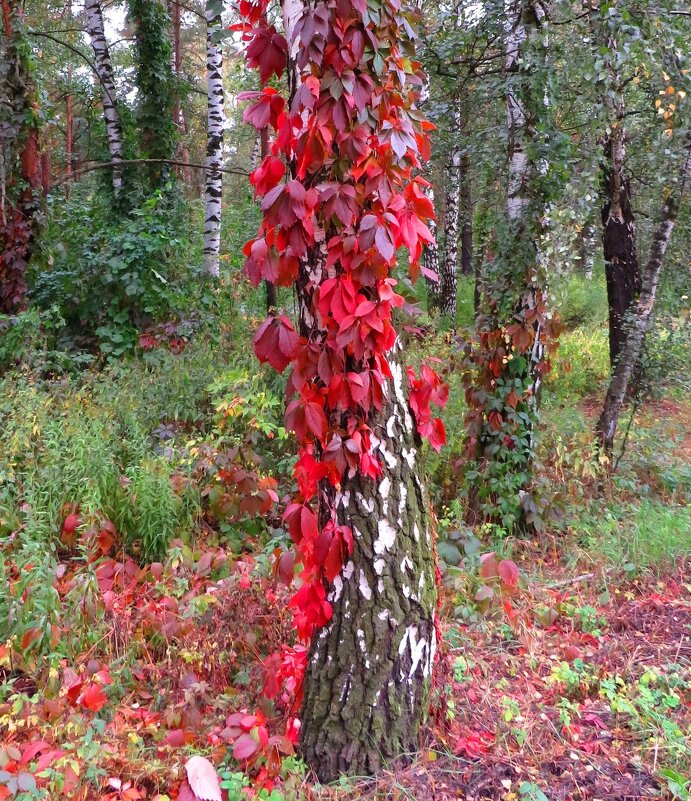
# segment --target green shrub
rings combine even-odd
[[[45,234],[42,258],[35,259],[31,297],[41,309],[56,308],[65,321],[68,344],[85,347],[95,339],[101,352],[110,356],[119,356],[133,349],[138,340],[138,333],[147,323],[182,315],[197,300],[204,285],[201,274],[201,252],[195,217],[173,186],[152,195],[125,215],[117,211],[104,193],[83,194],[77,192],[60,207],[54,208]]]
[[[170,478],[176,468],[175,453],[170,458],[155,453],[151,433],[113,399],[101,395],[88,385],[80,387],[69,380],[34,386],[19,376],[1,382],[0,414],[4,422],[0,438],[0,517],[20,522],[23,536],[31,541],[57,545],[60,540],[62,523],[67,513],[77,510],[85,526],[100,524],[105,518],[115,522],[125,543],[132,552],[146,559],[161,557],[171,537],[190,532],[201,499],[191,490],[179,496],[174,492]]]

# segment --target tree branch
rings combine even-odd
[[[127,159],[105,162],[100,162],[86,166],[74,171],[68,175],[65,175],[52,183],[54,188],[79,175],[98,170],[135,165],[152,164],[169,164],[175,166],[189,167],[210,172],[217,172],[225,174],[234,174],[247,176],[249,172],[239,169],[217,168],[210,168],[202,164],[169,159],[152,159],[143,158],[139,159]]]

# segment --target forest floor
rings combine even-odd
[[[542,543],[528,541],[515,557],[523,575],[509,607],[482,613],[470,606],[462,624],[448,614],[462,599],[455,588],[443,590],[444,642],[437,668],[434,714],[423,749],[412,764],[385,772],[376,782],[348,780],[330,789],[309,784],[299,761],[288,758],[282,766],[260,759],[244,772],[259,777],[268,799],[361,799],[549,801],[685,798],[685,775],[689,767],[691,631],[691,586],[683,566],[664,576],[627,579],[604,569],[576,577],[554,562]],[[185,758],[191,753],[206,753],[233,787],[243,766],[228,759],[227,716],[240,710],[261,714],[261,655],[290,636],[283,587],[257,580],[252,556],[235,562],[221,548],[193,553],[183,548],[164,566],[138,567],[130,560],[103,560],[96,572],[108,622],[107,639],[46,674],[32,673],[30,661],[4,668],[5,700],[0,706],[0,799],[12,797],[12,778],[19,781],[17,798],[63,798],[114,801],[178,798]],[[56,586],[65,603],[81,582],[80,573],[66,560]],[[524,567],[540,563],[540,579],[531,579]],[[86,592],[84,605],[96,601]],[[41,797],[40,788],[53,788]]]
[[[284,734],[292,712],[287,694],[270,703],[263,694],[271,655],[294,638],[288,601],[292,591],[281,582],[276,557],[288,539],[280,529],[280,510],[225,526],[226,508],[215,509],[205,465],[234,447],[258,450],[279,479],[279,496],[290,483],[293,444],[280,434],[284,395],[257,379],[255,362],[227,364],[203,342],[147,365],[118,366],[71,380],[45,382],[17,373],[0,382],[0,475],[4,476],[0,491],[0,623],[9,634],[0,641],[0,801],[191,801],[185,786],[185,765],[192,754],[209,758],[220,776],[225,801],[446,801],[646,801],[691,799],[691,644],[690,511],[691,403],[686,392],[673,391],[647,402],[636,415],[625,455],[613,476],[592,456],[592,428],[607,371],[606,340],[598,329],[592,348],[577,333],[564,359],[581,360],[573,371],[560,370],[545,404],[541,470],[559,497],[566,495],[563,517],[527,541],[476,529],[475,550],[456,565],[442,563],[441,614],[444,642],[439,651],[430,721],[417,755],[370,780],[350,778],[326,788],[313,781]],[[429,455],[442,546],[462,517],[453,483],[446,488],[451,457]],[[483,600],[479,555],[495,550],[520,570],[515,586],[496,586],[492,601]],[[162,561],[144,565],[126,555],[165,538]],[[463,409],[449,403],[445,424],[458,443]],[[66,541],[66,523],[78,508],[84,520]],[[593,352],[601,354],[595,390],[589,368]]]
[[[690,768],[687,737],[691,723],[687,674],[691,659],[691,589],[682,571],[661,578],[623,582],[598,573],[576,582],[565,580],[557,570],[554,589],[548,584],[532,585],[526,592],[524,614],[512,626],[500,619],[477,626],[445,625],[445,665],[450,674],[455,718],[450,725],[434,729],[427,748],[411,767],[384,774],[362,797],[443,801],[450,799],[513,801],[520,799],[559,801],[684,798],[684,778]],[[536,619],[526,610],[537,607]],[[540,598],[536,606],[526,598]]]

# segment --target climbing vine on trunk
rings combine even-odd
[[[135,82],[138,90],[137,103],[137,117],[141,157],[153,159],[173,159],[175,151],[176,127],[173,112],[175,105],[177,88],[172,65],[173,51],[169,32],[171,24],[165,0],[129,0],[129,10],[135,30],[134,60],[135,64]],[[169,165],[148,165],[149,178],[152,189],[158,189],[169,173]]]
[[[41,198],[41,164],[39,148],[38,99],[31,75],[30,48],[23,35],[20,5],[16,0],[2,0],[2,12],[3,36],[0,45],[0,313],[14,314],[23,308],[27,289],[25,273],[30,259],[37,230]]]
[[[413,50],[411,18],[394,0],[384,0],[374,10],[362,0],[349,3],[284,3],[287,40],[266,17],[267,2],[240,2],[248,63],[259,70],[263,89],[241,96],[250,101],[243,118],[260,130],[273,130],[271,151],[250,176],[264,215],[257,237],[247,243],[245,271],[256,287],[263,279],[297,289],[298,325],[284,316],[270,315],[253,338],[258,358],[281,372],[289,368],[286,421],[301,445],[294,470],[298,490],[284,516],[295,547],[300,585],[291,602],[300,647],[283,651],[276,676],[296,687],[295,711],[301,716],[300,739],[303,754],[322,779],[334,779],[339,772],[374,772],[389,757],[414,750],[426,709],[436,641],[436,588],[432,538],[425,489],[418,460],[421,435],[439,449],[445,439],[441,421],[432,417],[430,403],[443,404],[447,394],[434,370],[424,365],[419,378],[402,367],[393,313],[404,301],[396,292],[397,249],[407,247],[414,278],[424,246],[433,242],[428,223],[434,213],[418,172],[429,153],[428,124],[414,106],[423,80]],[[266,84],[273,76],[283,77],[288,60],[288,98]],[[299,731],[294,720],[288,733]]]
[[[508,529],[523,523],[540,526],[541,507],[530,491],[540,384],[549,367],[548,354],[554,343],[555,331],[548,303],[546,270],[539,257],[538,245],[551,184],[555,181],[549,171],[549,133],[551,112],[548,100],[549,78],[546,61],[547,14],[539,0],[514,0],[509,4],[504,67],[508,141],[508,180],[505,216],[495,222],[492,247],[483,268],[478,297],[478,345],[466,347],[470,368],[466,374],[466,398],[468,405],[466,450],[471,464],[467,476],[471,489],[469,515],[496,522]]]

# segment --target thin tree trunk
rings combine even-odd
[[[583,273],[584,277],[588,280],[592,280],[593,274],[593,256],[592,252],[594,232],[594,227],[590,219],[586,219],[579,231],[577,233],[574,242],[574,248],[578,261],[578,267]]]
[[[588,12],[595,57],[603,62],[601,85],[602,102],[607,110],[609,132],[605,140],[602,172],[604,200],[602,208],[602,236],[609,314],[609,349],[611,366],[615,366],[627,335],[627,314],[641,288],[641,280],[636,247],[636,225],[631,203],[630,184],[625,167],[626,147],[624,81],[618,62],[617,26],[624,24],[616,7],[612,9],[612,14],[605,15],[601,5],[588,2]]]
[[[266,298],[267,314],[276,310],[278,304],[277,291],[276,285],[269,280],[265,281],[266,293]],[[269,132],[268,127],[261,129],[259,140],[260,144],[260,155],[262,161],[269,155],[270,151]]]
[[[457,140],[461,132],[461,114],[458,106],[454,116],[455,128],[453,136],[453,142],[447,165],[447,187],[444,220],[444,272],[455,276],[458,268],[458,241],[459,207],[461,187],[461,168],[462,152]]]
[[[620,110],[619,120],[614,126],[605,146],[607,161],[604,171],[604,182],[607,199],[602,210],[603,242],[609,314],[609,349],[611,366],[615,365],[626,338],[627,314],[641,288],[641,281],[636,248],[636,226],[630,198],[630,183],[625,173],[624,163],[625,153],[625,132],[621,123],[622,115]]]
[[[69,194],[69,182],[71,182],[74,166],[73,160],[74,124],[74,103],[72,94],[68,94],[65,98],[66,130],[65,135],[65,146],[66,158],[65,171],[68,181],[68,185],[67,194]]]
[[[206,173],[205,188],[205,203],[204,262],[205,270],[210,276],[218,277],[220,273],[220,241],[222,206],[222,173],[216,170],[223,165],[223,145],[225,116],[224,107],[223,66],[221,44],[217,37],[223,29],[221,15],[215,12],[209,3],[206,9],[207,31],[207,154],[206,161],[208,169]]]
[[[72,69],[71,62],[68,66],[67,79],[68,92],[65,96],[65,175],[67,176],[66,197],[69,197],[71,185],[71,180],[74,167],[73,145],[74,139],[74,99],[71,92],[72,78]],[[66,18],[70,25],[72,24],[72,2],[69,0],[66,9]]]
[[[103,17],[100,0],[85,0],[85,7],[87,18],[87,31],[90,37],[99,80],[102,88],[103,104],[107,143],[110,155],[112,161],[117,162],[122,160],[124,156],[124,141],[120,117],[118,109],[114,75],[107,41],[105,37]],[[123,187],[123,170],[117,166],[112,172],[112,184],[115,195],[119,195]]]
[[[187,126],[186,119],[180,96],[180,84],[182,65],[181,25],[181,6],[179,0],[168,0],[168,6],[171,23],[173,50],[172,67],[176,82],[173,112],[173,119],[178,131],[178,138],[176,144],[176,160],[184,162],[190,162],[190,156],[188,148],[183,137],[187,134]],[[191,184],[191,174],[189,168],[177,166],[174,173],[186,184]]]
[[[437,233],[436,221],[432,220],[429,225],[431,233],[435,237],[435,241],[425,246],[423,254],[423,263],[426,270],[436,275],[436,279],[428,275],[425,276],[429,300],[428,305],[430,309],[438,309],[442,314],[451,316],[455,320],[455,285],[453,289],[453,298],[449,296],[450,289],[440,268],[439,251],[436,239]],[[433,205],[435,201],[433,185],[425,188],[425,193]]]
[[[468,153],[465,149],[461,156],[459,176],[459,188],[461,239],[461,275],[472,276],[473,270],[472,258],[473,254],[473,213],[471,189],[470,162]]]
[[[535,235],[526,231],[531,202],[530,183],[530,172],[536,170],[536,165],[530,163],[529,152],[535,135],[534,120],[530,119],[524,96],[525,84],[517,91],[515,82],[507,81],[506,96],[509,164],[508,170],[507,217],[516,227],[517,241]],[[523,0],[514,0],[514,21],[507,43],[505,62],[506,73],[510,75],[521,69],[520,63],[523,56],[524,44],[528,36],[525,23],[525,16],[534,16],[538,25],[542,22],[545,14],[539,3],[529,0],[524,4]],[[534,368],[542,360],[544,349],[541,338],[540,325],[534,327],[535,334],[531,354],[526,354],[532,383],[532,390],[527,404],[533,412],[537,413],[541,384],[541,374]],[[522,311],[533,309],[537,304],[537,288],[531,284],[525,287],[522,298]],[[539,259],[537,242],[532,238],[528,245],[534,253],[535,267]],[[527,432],[532,447],[532,424]],[[528,276],[521,276],[522,281]]]
[[[603,410],[597,424],[596,433],[599,444],[607,453],[611,453],[614,443],[619,416],[629,388],[630,383],[641,357],[646,334],[650,327],[664,256],[672,234],[686,181],[691,177],[691,132],[686,136],[686,151],[683,163],[680,185],[676,192],[670,195],[664,204],[651,246],[649,257],[642,278],[640,293],[631,313],[628,334],[623,345],[606,394]]]

